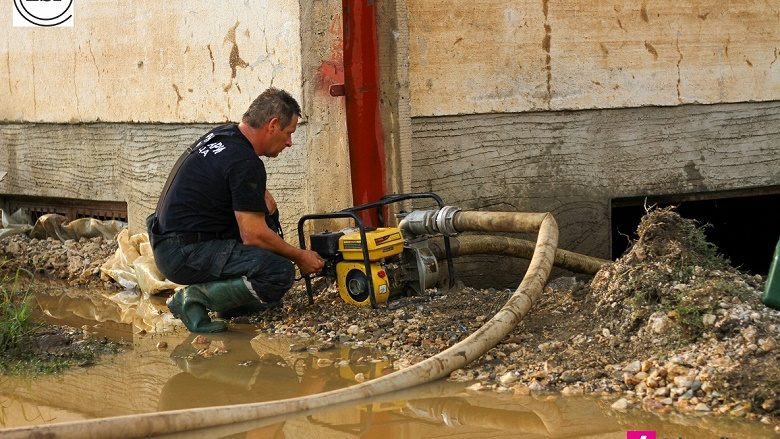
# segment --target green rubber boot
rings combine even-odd
[[[221,320],[212,321],[208,315],[208,310],[220,312],[258,301],[256,297],[247,286],[243,278],[236,278],[200,284],[191,285],[176,291],[174,295],[166,302],[174,317],[180,318],[188,329],[192,332],[220,332],[227,330],[227,323]]]

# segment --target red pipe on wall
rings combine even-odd
[[[346,116],[352,185],[353,203],[357,205],[378,200],[386,194],[385,159],[384,141],[379,102],[379,71],[375,0],[343,0],[342,4],[343,12],[345,91]],[[374,209],[360,213],[361,219],[368,225],[378,226],[378,218]]]

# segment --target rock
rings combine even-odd
[[[298,343],[294,343],[289,346],[289,352],[293,353],[304,352],[307,350],[307,346],[303,344]]]
[[[754,344],[756,342],[757,330],[754,326],[750,326],[746,328],[743,328],[740,332],[742,336],[745,340],[747,342],[750,344]]]
[[[499,381],[501,385],[506,386],[515,382],[519,379],[519,375],[517,373],[513,372],[508,372],[506,373],[500,377]]]
[[[676,376],[673,381],[676,386],[681,388],[688,389],[692,387],[693,381],[691,378],[684,376]]]
[[[365,375],[362,373],[358,373],[354,375],[354,380],[358,383],[362,383],[367,380],[366,379]]]
[[[156,348],[160,350],[162,350],[167,349],[168,345],[167,342],[163,341],[161,341],[157,343]]]
[[[525,396],[530,395],[531,391],[531,389],[526,385],[522,384],[518,384],[512,387],[512,388],[514,395],[521,396]]]
[[[645,381],[645,383],[648,388],[655,389],[659,387],[659,378],[651,376],[649,376]]]
[[[739,404],[729,412],[730,415],[736,417],[742,417],[746,415],[750,410],[751,408],[751,404],[749,403],[741,403],[743,404]]]
[[[713,326],[717,318],[715,315],[711,314],[704,314],[702,317],[702,324],[705,326]]]
[[[475,391],[479,391],[483,390],[483,384],[478,382],[479,383],[475,383],[470,386],[467,387],[467,390]]]
[[[211,343],[211,340],[207,337],[203,335],[199,335],[195,337],[194,338],[191,343],[193,345],[207,345]]]
[[[579,381],[581,381],[582,377],[580,373],[568,370],[562,373],[559,378],[562,382],[569,384]]]
[[[331,366],[333,363],[333,361],[329,359],[325,358],[319,358],[316,363],[318,368],[323,368]]]
[[[634,374],[640,372],[641,368],[641,364],[639,360],[636,360],[626,365],[622,370],[629,373]]]
[[[460,382],[469,381],[471,378],[464,369],[457,369],[451,373],[449,378],[450,380]]]
[[[665,405],[669,405],[673,404],[673,399],[671,398],[665,398],[659,401],[660,402]]]
[[[666,373],[667,379],[676,377],[677,376],[684,376],[688,374],[689,370],[688,368],[679,364],[669,364],[666,369]]]
[[[640,381],[635,378],[633,374],[626,372],[625,371],[622,375],[622,379],[623,383],[627,385],[630,389],[637,385]]]
[[[347,330],[347,334],[352,335],[356,335],[359,333],[360,329],[358,325],[350,325]]]
[[[662,335],[669,331],[669,330],[673,324],[669,317],[664,314],[654,313],[649,319],[648,323],[653,333],[657,334]]]
[[[626,410],[629,406],[629,402],[624,398],[620,398],[622,399],[619,399],[610,406],[614,410]]]
[[[579,387],[570,386],[566,386],[561,390],[561,394],[567,396],[577,395],[581,395],[584,393],[584,389],[583,389]]]
[[[317,347],[317,352],[321,352],[334,349],[335,345],[331,342],[325,342],[323,343]]]
[[[661,387],[663,388],[657,388],[654,393],[654,396],[657,396],[668,397],[670,393],[670,389],[666,387]]]
[[[776,347],[777,344],[774,338],[763,338],[758,340],[758,345],[761,350],[765,352],[769,352],[773,351]]]
[[[14,242],[9,243],[7,247],[6,246],[6,250],[11,256],[16,256],[20,254],[22,250],[21,246],[19,243],[14,241]]]
[[[531,392],[541,392],[545,390],[545,386],[538,381],[534,380],[529,384],[528,388],[529,388]]]
[[[538,349],[543,353],[548,353],[556,350],[560,348],[562,343],[558,342],[546,342],[538,345]]]

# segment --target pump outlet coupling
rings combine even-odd
[[[441,234],[445,236],[454,236],[459,233],[454,227],[454,219],[456,215],[462,209],[452,206],[447,206],[436,210],[418,210],[408,213],[400,222],[398,227],[402,230],[407,238],[414,236]]]

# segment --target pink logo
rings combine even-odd
[[[656,439],[656,431],[627,431],[626,439]]]

